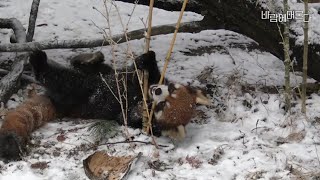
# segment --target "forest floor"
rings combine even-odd
[[[8,180],[21,179],[25,180],[50,179],[68,180],[75,179],[87,179],[83,167],[83,160],[97,150],[103,150],[115,156],[144,154],[133,166],[127,179],[222,179],[308,179],[320,177],[320,98],[319,94],[310,94],[307,99],[307,116],[301,114],[301,101],[298,95],[294,95],[291,115],[284,112],[284,90],[275,88],[284,85],[284,67],[283,62],[271,54],[255,48],[253,40],[240,34],[224,30],[208,30],[197,33],[179,33],[177,39],[167,73],[167,78],[172,81],[195,86],[211,88],[210,97],[214,105],[210,107],[199,106],[197,115],[187,127],[187,138],[181,142],[173,141],[165,137],[156,138],[156,143],[168,146],[157,149],[152,145],[137,143],[133,146],[125,143],[105,145],[109,142],[125,141],[124,127],[117,127],[116,133],[96,144],[97,140],[88,129],[96,120],[71,119],[61,119],[50,123],[33,133],[32,143],[34,147],[30,148],[30,153],[23,160],[6,164],[0,160],[0,180]],[[43,40],[84,39],[102,38],[108,21],[94,7],[105,14],[105,10],[101,0],[41,0],[34,39],[38,41]],[[149,7],[117,2],[118,12],[115,7],[111,9],[110,18],[113,34],[121,33],[123,29],[118,14],[126,25],[129,20],[128,31],[143,28],[147,17]],[[6,0],[0,2],[0,18],[17,17],[27,28],[31,0]],[[111,47],[99,47],[99,48],[68,50],[47,50],[48,57],[68,66],[68,59],[80,52],[102,51],[106,58],[106,63],[111,63]],[[163,68],[164,60],[173,34],[151,37],[151,50],[156,52],[159,67]],[[179,13],[154,9],[153,25],[171,24],[177,21]],[[15,107],[25,99],[26,89],[22,89],[7,104],[9,109]],[[142,54],[145,44],[144,40],[134,40],[129,42],[129,46],[136,55]],[[152,139],[142,133],[140,129],[129,129],[130,136],[136,140],[148,142]],[[118,44],[116,54],[118,59],[125,59],[128,43]],[[186,12],[183,18],[184,22],[203,19],[202,15]],[[7,30],[0,30],[0,43],[8,43],[11,32]],[[301,81],[301,73],[291,73],[292,86],[296,87]],[[14,58],[12,53],[0,53],[0,61]],[[278,90],[260,90],[265,86]],[[315,82],[311,78],[308,82]]]

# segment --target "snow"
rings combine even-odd
[[[255,42],[251,39],[235,32],[223,30],[209,30],[198,33],[179,33],[167,72],[167,77],[172,81],[204,87],[206,85],[198,77],[204,69],[209,67],[214,69],[213,73],[207,75],[206,82],[217,86],[216,92],[212,98],[215,106],[209,107],[197,107],[201,112],[187,127],[187,138],[181,142],[172,141],[164,137],[155,138],[158,144],[168,146],[157,149],[151,145],[136,143],[134,147],[129,144],[121,144],[107,145],[106,142],[117,142],[125,140],[124,127],[119,127],[117,134],[109,138],[99,146],[94,145],[97,140],[87,129],[96,120],[68,119],[57,120],[50,123],[33,133],[31,152],[25,156],[23,160],[6,164],[0,160],[0,180],[69,179],[87,179],[83,169],[82,161],[97,150],[105,150],[111,155],[119,156],[124,155],[135,155],[142,151],[143,155],[133,167],[128,179],[245,179],[295,179],[300,174],[307,179],[319,171],[320,114],[320,98],[318,94],[312,94],[307,101],[308,105],[307,120],[300,112],[300,101],[297,97],[293,101],[292,115],[286,115],[282,109],[284,97],[282,91],[278,94],[266,93],[256,90],[246,92],[241,89],[240,85],[250,85],[255,87],[268,86],[279,86],[284,84],[284,63],[269,53],[251,47]],[[41,0],[37,24],[48,24],[36,28],[35,40],[90,38],[102,38],[102,32],[96,26],[106,28],[106,19],[91,7],[95,6],[103,13],[103,5],[100,0],[67,0],[63,1],[55,0]],[[0,2],[0,17],[16,17],[27,27],[28,17],[31,1],[8,0]],[[102,51],[106,58],[106,63],[110,63],[111,46],[98,48],[70,50],[47,50],[48,56],[60,63],[68,64],[67,58],[81,52]],[[151,48],[157,53],[158,64],[161,69],[173,34],[152,37]],[[139,29],[145,27],[139,18],[146,20],[148,7],[138,5],[135,9],[129,24],[129,30]],[[155,9],[153,25],[158,25],[177,22],[178,12],[171,12]],[[130,4],[117,2],[123,22],[127,22],[134,6]],[[117,12],[114,8],[110,14],[113,34],[121,33],[122,29]],[[129,129],[129,134],[136,140],[148,142],[152,139],[145,135],[138,129]],[[134,40],[129,42],[132,50],[135,54],[142,54],[145,40]],[[301,141],[293,140],[283,143],[278,142],[278,138],[284,138],[298,132],[305,132],[305,136]],[[202,16],[197,14],[188,12],[184,15],[183,22],[201,20]],[[124,43],[117,46],[117,58],[124,58],[128,44]],[[25,91],[17,94],[9,104],[11,109],[22,101]],[[0,34],[7,33],[0,37],[1,44],[7,42],[11,33],[6,30],[0,30]],[[292,73],[292,86],[296,86],[302,81],[298,73]],[[150,161],[160,161],[162,170],[150,167]],[[48,163],[46,168],[32,168],[32,165],[40,162]],[[0,56],[10,58],[10,52]],[[58,141],[59,137],[63,136],[66,140]],[[213,154],[221,149],[219,156]],[[317,38],[313,33],[310,39]],[[320,27],[313,24],[315,30]],[[310,83],[315,81],[309,78]]]

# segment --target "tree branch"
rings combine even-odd
[[[7,102],[7,101],[11,96],[11,95],[15,93],[19,86],[18,85],[20,78],[23,72],[24,66],[24,61],[28,58],[28,54],[26,53],[21,53],[21,54],[16,56],[16,58],[13,63],[11,71],[5,76],[1,79],[0,84],[0,102]]]
[[[7,102],[8,99],[17,91],[19,86],[20,78],[22,75],[24,68],[25,63],[26,63],[29,56],[29,54],[27,53],[18,53],[12,65],[12,67],[11,72],[10,72],[0,80],[0,102]],[[20,21],[14,18],[10,18],[12,19],[0,19],[0,28],[9,28],[13,29],[15,37],[15,41],[20,44],[21,43],[26,43],[27,41],[27,36],[25,30]],[[38,8],[39,4],[39,0],[33,0],[29,20],[29,37],[32,41],[32,39],[34,32],[34,27],[37,16]]]
[[[6,102],[17,89],[17,85],[22,74],[24,67],[24,62],[27,58],[26,54],[25,53],[21,55],[23,56],[16,56],[16,58],[13,63],[11,72],[10,72],[0,80],[0,102]],[[26,41],[26,35],[25,30],[20,21],[14,18],[10,18],[12,19],[0,19],[0,28],[9,28],[13,29],[15,36],[16,41],[19,43],[25,43]]]
[[[109,41],[105,41],[105,39],[99,39],[93,40],[83,39],[81,40],[67,40],[47,41],[33,42],[14,44],[6,44],[0,45],[0,51],[5,52],[18,52],[29,51],[49,49],[58,49],[81,48],[89,48],[96,47],[105,46],[109,45]],[[152,28],[152,36],[173,33],[175,29],[175,24],[156,26]],[[199,32],[204,29],[200,24],[200,22],[190,22],[181,24],[180,32]],[[135,30],[127,33],[127,36],[132,40],[144,38],[146,29],[138,29],[140,30]],[[125,34],[120,34],[112,37],[113,41],[120,43],[126,42]]]
[[[18,43],[25,43],[26,41],[26,36],[25,29],[22,25],[20,21],[15,18],[6,19],[0,18],[0,29],[12,29],[14,32],[15,38]]]
[[[31,42],[33,38],[34,34],[35,26],[38,12],[38,8],[40,3],[40,0],[33,0],[30,13],[29,21],[28,30],[26,38],[27,42]]]
[[[31,76],[24,74],[22,74],[21,76],[21,80],[22,79],[30,83],[41,84],[37,81]],[[2,75],[6,75],[10,73],[10,71],[2,69],[0,69],[0,74]]]

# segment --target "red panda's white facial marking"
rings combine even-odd
[[[161,119],[161,118],[163,114],[163,112],[162,111],[159,111],[154,113],[155,115],[156,120],[157,119]]]
[[[155,102],[159,102],[164,101],[167,96],[169,96],[169,93],[168,86],[164,85],[151,85],[149,89],[149,95]]]
[[[171,94],[171,97],[176,98],[177,98],[177,95],[175,94]]]
[[[174,86],[177,90],[178,89],[182,86],[179,84],[174,84]]]

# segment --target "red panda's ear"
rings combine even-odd
[[[148,92],[150,99],[153,99],[153,89],[157,86],[159,85],[154,84],[152,85],[150,85]]]
[[[35,70],[40,70],[47,67],[47,56],[45,52],[40,50],[36,50],[38,51],[34,51],[30,53],[29,61],[32,66]]]
[[[168,86],[169,95],[170,94],[172,94],[176,89],[175,84],[174,83],[170,83]]]

